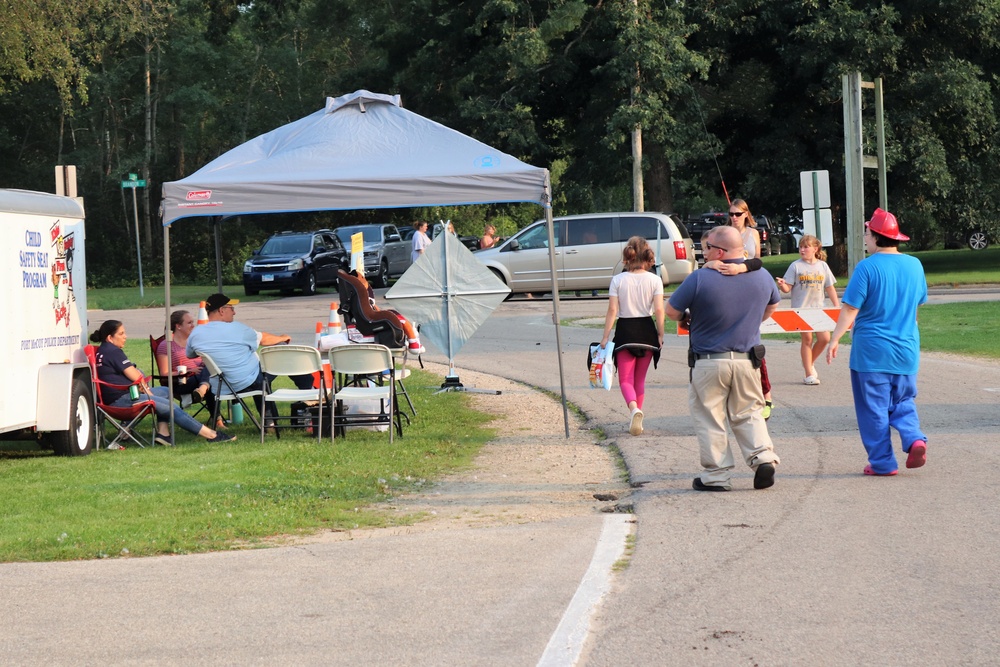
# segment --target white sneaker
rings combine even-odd
[[[631,411],[631,419],[629,433],[634,436],[642,435],[643,431],[642,423],[643,421],[643,413],[640,409],[636,408]]]
[[[805,377],[804,382],[805,385],[820,385],[821,383],[817,375],[812,375]]]

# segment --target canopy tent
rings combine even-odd
[[[182,180],[163,184],[162,224],[167,225],[182,217],[375,208],[389,208],[486,203],[535,202],[544,205],[548,194],[548,171],[524,163],[470,137],[400,107],[399,97],[359,91],[337,98],[328,98],[324,109],[255,138],[231,150]]]
[[[162,185],[161,217],[164,228],[164,261],[166,317],[169,322],[170,301],[169,226],[184,217],[230,216],[247,214],[502,203],[533,202],[544,207],[548,223],[554,318],[566,436],[569,432],[560,338],[549,171],[530,165],[434,121],[403,109],[398,97],[361,90],[336,98],[327,98],[324,109],[259,136],[223,154],[188,177]]]

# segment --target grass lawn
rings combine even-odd
[[[268,435],[263,446],[251,422],[229,428],[239,440],[216,446],[182,430],[176,434],[176,447],[101,451],[85,457],[58,457],[29,443],[0,443],[0,504],[5,510],[0,530],[0,561],[44,561],[186,553],[257,545],[274,536],[399,524],[405,520],[374,504],[406,490],[417,489],[445,473],[467,465],[483,445],[494,436],[488,417],[467,407],[468,396],[461,393],[433,394],[444,379],[417,369],[406,383],[418,414],[390,446],[387,433],[354,430],[331,445],[329,438],[319,444],[303,431],[282,431],[280,439]],[[147,371],[148,349],[145,341],[130,341],[125,351]],[[142,428],[152,430],[150,417]]]
[[[97,289],[87,289],[88,309],[111,310],[164,307],[164,287],[146,285],[143,290],[144,296],[140,299],[138,287]],[[171,304],[196,304],[218,290],[215,285],[196,286],[171,284]],[[281,298],[282,294],[276,291],[249,297],[244,294],[242,285],[224,285],[224,293],[243,302],[271,301]],[[317,294],[337,294],[337,289],[329,288],[317,288]]]
[[[932,287],[989,284],[1000,284],[1000,246],[995,246],[979,251],[974,251],[966,249],[925,251],[910,253],[921,261],[928,285]],[[765,268],[775,277],[783,276],[789,265],[800,257],[797,252],[769,256],[762,259]],[[847,275],[842,275],[837,278],[841,288],[846,285]],[[905,246],[901,251],[906,252]]]

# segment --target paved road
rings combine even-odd
[[[782,461],[774,489],[753,492],[749,470],[739,470],[731,494],[700,494],[689,489],[698,468],[697,445],[687,410],[685,341],[670,337],[658,369],[652,372],[643,437],[627,436],[621,395],[588,388],[584,366],[586,344],[600,336],[596,328],[562,327],[568,397],[619,446],[633,479],[637,539],[630,566],[618,574],[587,640],[582,662],[591,665],[970,665],[995,664],[1000,646],[998,484],[1000,363],[924,355],[919,385],[922,422],[930,437],[927,467],[891,478],[862,477],[864,461],[851,406],[846,357],[820,371],[821,387],[802,386],[797,344],[771,344],[768,353],[777,409],[769,425]],[[0,566],[1,656],[7,664],[468,664],[529,665],[537,663],[590,562],[603,523],[599,516],[490,530],[385,535],[372,539],[302,547],[169,558]],[[455,358],[457,368],[488,372],[560,391],[550,301],[505,303]],[[329,295],[239,307],[240,320],[308,342]],[[562,318],[585,322],[603,316],[604,300],[572,299],[562,303]],[[125,317],[132,337],[162,330],[162,313],[151,311]]]
[[[994,480],[1000,457],[1000,367],[998,363],[924,355],[919,384],[921,419],[929,437],[929,465],[893,478],[869,478],[860,474],[865,461],[853,413],[846,356],[819,371],[823,385],[803,387],[797,343],[770,344],[767,352],[777,408],[769,424],[781,461],[774,489],[754,492],[749,469],[739,471],[732,494],[704,494],[689,490],[698,468],[697,442],[688,415],[685,343],[674,337],[652,376],[653,386],[647,397],[644,437],[629,437],[620,395],[586,388],[584,370],[587,343],[599,338],[599,330],[564,327],[562,333],[569,395],[621,448],[634,484],[638,534],[634,558],[604,608],[589,647],[587,665],[641,664],[789,664],[926,665],[995,664],[998,649],[1000,520],[995,509],[999,487]],[[559,391],[553,355],[550,304],[520,304],[497,311],[489,331],[466,345],[456,360],[460,368],[489,369]],[[604,304],[571,301],[561,307],[561,318],[600,316]]]

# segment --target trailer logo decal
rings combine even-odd
[[[49,230],[49,251],[43,250],[43,235],[26,229],[24,240],[26,248],[18,252],[18,260],[22,275],[22,289],[52,289],[52,309],[55,325],[63,324],[68,330],[75,300],[72,277],[75,242],[73,232],[65,233],[60,221],[56,220]]]

